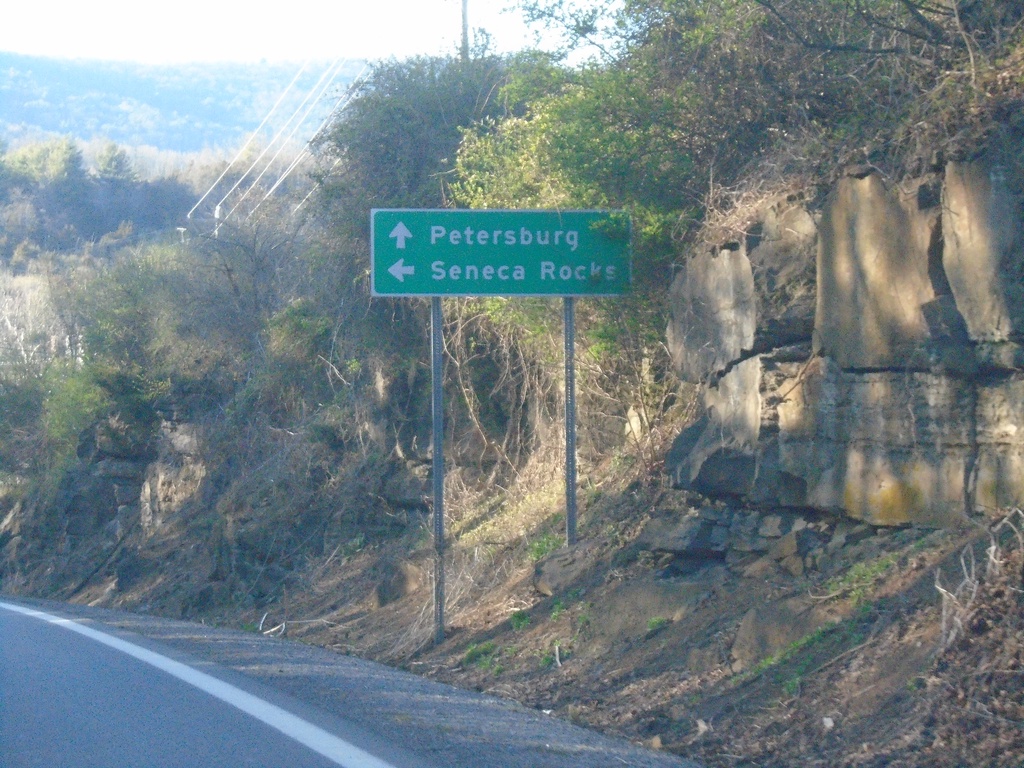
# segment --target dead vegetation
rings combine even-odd
[[[834,550],[823,569],[795,577],[776,567],[751,577],[749,561],[706,563],[683,576],[665,574],[665,558],[636,545],[652,509],[696,501],[655,485],[632,484],[588,506],[580,568],[571,582],[549,596],[536,591],[534,579],[536,549],[523,540],[516,545],[455,547],[447,575],[452,597],[447,640],[437,648],[431,643],[430,572],[394,602],[379,604],[380,563],[402,548],[373,548],[354,554],[344,570],[321,566],[309,574],[310,588],[273,607],[266,626],[286,624],[288,636],[399,665],[440,680],[506,697],[599,730],[697,759],[710,766],[906,766],[1019,765],[1024,758],[1021,618],[1022,516],[1017,512],[956,531],[877,529]],[[758,606],[789,606],[796,600],[822,607],[829,620],[746,668],[738,668],[733,652],[744,616]]]

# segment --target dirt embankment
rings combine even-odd
[[[694,508],[695,497],[676,491],[638,488],[594,509],[582,544],[537,558],[538,542],[520,550],[456,552],[449,566],[450,611],[446,642],[433,647],[428,562],[398,557],[403,545],[348,553],[343,570],[322,566],[308,571],[274,610],[221,619],[392,663],[439,680],[507,697],[578,723],[717,766],[943,766],[1024,764],[1024,645],[1021,641],[1022,516],[1016,512],[990,537],[1002,516],[979,520],[959,531],[871,527],[831,518],[776,515],[714,507]],[[691,522],[703,510],[708,515],[739,517],[759,533],[717,551],[690,539],[691,550],[667,550],[644,534]]]

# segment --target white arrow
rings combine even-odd
[[[400,259],[394,264],[388,268],[388,272],[394,276],[399,282],[404,282],[405,276],[414,274],[415,270],[415,266],[404,266],[404,259]]]
[[[399,222],[390,233],[389,238],[396,238],[396,249],[404,249],[405,247],[406,240],[412,237],[412,234],[406,226],[401,222]]]

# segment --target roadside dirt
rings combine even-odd
[[[536,588],[545,560],[535,563],[521,552],[456,552],[448,567],[449,590],[456,591],[443,644],[433,645],[429,562],[417,561],[405,594],[381,606],[381,588],[402,552],[357,552],[340,571],[321,567],[288,600],[266,615],[247,617],[269,631],[400,666],[437,680],[509,698],[576,723],[715,766],[1018,766],[1024,764],[1024,647],[1021,616],[1022,558],[1019,539],[1006,524],[991,555],[988,530],[1002,518],[976,521],[959,531],[869,529],[819,560],[821,567],[797,576],[757,555],[685,562],[638,546],[647,517],[634,512],[663,504],[665,491],[648,490],[632,496],[631,515],[619,503],[589,522],[588,533],[568,581],[546,596]],[[1009,518],[1020,530],[1024,518]],[[837,521],[816,522],[824,529]]]
[[[72,594],[51,596],[286,637],[398,666],[435,680],[500,696],[599,731],[690,758],[709,766],[1024,766],[1024,554],[1024,514],[973,519],[960,530],[874,528],[839,519],[767,511],[710,507],[681,492],[636,483],[587,507],[575,549],[558,549],[557,520],[498,541],[454,542],[446,558],[447,608],[444,643],[434,644],[429,520],[414,521],[400,537],[370,545],[358,537],[292,566],[276,594],[260,598],[218,575],[217,548],[195,540],[196,521],[178,520],[177,534],[157,538],[127,556],[116,553]],[[748,531],[718,550],[701,540],[689,550],[665,551],[663,542],[700,507],[700,515]]]

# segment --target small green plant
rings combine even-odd
[[[665,627],[670,623],[670,619],[662,616],[657,616],[649,619],[647,623],[647,628],[648,632],[655,632]]]
[[[472,644],[467,649],[462,662],[464,666],[472,665],[482,670],[489,671],[498,676],[506,670],[500,659],[513,657],[518,651],[514,648],[503,649],[495,645],[494,641],[486,641],[479,644]]]
[[[870,561],[857,563],[844,573],[830,580],[825,586],[826,592],[829,596],[842,597],[848,597],[855,606],[860,606],[869,596],[877,583],[896,563],[899,557],[895,554],[889,554]]]
[[[550,533],[545,533],[530,542],[528,549],[530,558],[534,561],[538,561],[561,546],[562,542],[562,538],[556,534]]]
[[[790,645],[775,654],[764,659],[742,676],[742,680],[758,676],[767,670],[789,660],[800,651],[821,641],[836,630],[837,625],[825,625],[791,643]]]
[[[550,650],[541,654],[539,663],[542,669],[548,669],[554,666],[559,666],[570,657],[571,653],[569,649],[564,645],[562,640],[556,639],[551,642]]]
[[[531,619],[530,615],[524,610],[518,610],[514,612],[510,618],[510,622],[513,630],[520,631],[524,629],[530,625]]]
[[[782,686],[783,691],[788,695],[792,697],[799,693],[801,686],[801,677],[795,676],[785,681]]]
[[[577,628],[577,632],[582,632],[590,626],[592,619],[590,612],[592,605],[588,603],[582,603],[581,605],[580,612],[576,618]]]
[[[351,556],[357,554],[365,547],[366,540],[365,534],[359,533],[356,537],[346,542],[343,547],[343,552],[345,556]]]
[[[464,655],[462,664],[466,666],[474,664],[480,665],[481,663],[486,661],[496,652],[497,648],[493,641],[486,641],[479,644],[471,644],[467,649]]]
[[[552,605],[551,616],[551,621],[556,621],[565,613],[565,607],[563,603],[560,599],[556,599]]]

